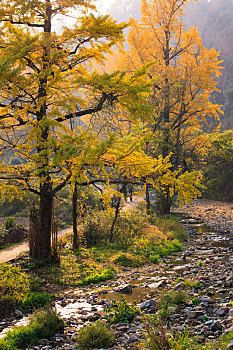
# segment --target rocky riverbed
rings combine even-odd
[[[187,206],[179,211],[180,220],[189,233],[189,238],[185,244],[184,251],[162,259],[158,265],[146,266],[139,268],[125,268],[110,281],[104,282],[98,285],[93,285],[83,288],[73,289],[60,294],[56,299],[54,306],[66,322],[65,334],[58,334],[52,340],[41,339],[38,345],[30,348],[36,350],[42,349],[47,350],[51,349],[62,350],[75,349],[77,345],[75,339],[80,328],[97,320],[104,321],[104,309],[111,305],[111,299],[120,300],[121,293],[129,303],[135,300],[142,313],[130,324],[120,323],[111,326],[115,333],[116,340],[114,346],[110,349],[135,349],[137,344],[143,336],[143,314],[154,314],[158,309],[160,296],[166,292],[184,290],[186,297],[185,303],[169,307],[168,329],[172,330],[181,331],[188,329],[190,333],[198,337],[200,342],[215,339],[221,334],[233,330],[233,250],[232,239],[233,233],[231,224],[232,213],[227,211],[227,220],[223,219],[219,208],[214,212],[214,206],[209,208],[196,205],[196,211],[194,210],[195,206]],[[8,319],[0,320],[0,331],[16,322],[16,316]],[[18,313],[17,318],[22,320],[22,315]],[[192,213],[192,218],[186,216]]]

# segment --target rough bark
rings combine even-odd
[[[77,200],[78,196],[77,189],[77,184],[76,182],[74,189],[72,199],[72,210],[73,228],[73,250],[78,249],[78,238],[77,221]]]
[[[112,242],[113,242],[113,238],[115,225],[119,214],[119,210],[121,201],[121,197],[118,197],[118,198],[115,210],[115,214],[112,224],[110,231],[110,236],[109,241]]]
[[[150,215],[151,214],[151,210],[150,195],[149,187],[147,184],[146,187],[146,209],[147,215]]]
[[[45,262],[51,258],[51,230],[52,222],[53,200],[54,195],[52,189],[52,181],[49,174],[49,159],[47,149],[47,142],[49,135],[49,128],[44,126],[40,137],[42,142],[38,143],[44,145],[36,147],[39,154],[43,154],[43,159],[41,163],[38,167],[39,173],[40,188],[39,195],[40,200],[39,203],[39,215],[38,219],[39,225],[39,229],[34,239],[34,249],[30,253],[32,258]],[[40,107],[37,119],[39,123],[46,116],[47,110],[46,100],[47,92],[47,86],[48,82],[46,72],[39,82],[38,93],[38,99],[44,101]],[[44,35],[51,33],[51,5],[49,0],[45,1],[47,6],[46,11],[46,18],[44,22]],[[46,47],[44,47],[42,58],[42,71],[47,72],[49,64],[48,52]]]

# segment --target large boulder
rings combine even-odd
[[[132,285],[128,284],[124,284],[126,285],[120,285],[116,290],[116,292],[118,292],[122,294],[132,294]]]

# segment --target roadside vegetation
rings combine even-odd
[[[184,332],[172,332],[167,330],[163,323],[157,319],[152,317],[148,317],[145,321],[145,328],[144,339],[139,346],[140,349],[145,350],[196,350],[213,350],[220,349],[222,350],[229,349],[229,343],[233,337],[233,331],[224,334],[217,339],[213,341],[208,341],[205,343],[199,338],[190,334],[189,329]]]
[[[6,336],[2,339],[0,339],[0,350],[12,350],[25,349],[29,346],[34,345],[38,342],[39,339],[48,339],[55,335],[55,334],[59,332],[63,332],[64,328],[64,324],[60,317],[54,311],[48,310],[38,310],[30,319],[28,326],[15,327],[13,330],[8,332]]]
[[[145,264],[158,263],[161,257],[166,256],[174,252],[182,251],[183,247],[183,242],[187,237],[186,233],[175,217],[170,216],[158,219],[155,215],[148,217],[145,212],[144,208],[123,211],[122,209],[114,229],[113,242],[109,241],[111,227],[114,215],[114,209],[106,211],[101,210],[91,211],[84,219],[80,220],[78,228],[78,249],[73,251],[72,244],[72,234],[67,234],[66,237],[62,237],[60,244],[60,262],[56,264],[52,264],[39,267],[29,262],[30,269],[36,273],[42,278],[57,286],[83,286],[92,283],[98,283],[112,278],[116,272],[120,270],[124,267],[138,267]]]
[[[7,264],[0,264],[0,312],[1,316],[7,315],[11,311],[17,308],[25,312],[32,311],[38,308],[42,307],[51,302],[53,296],[48,293],[42,291],[42,287],[44,283],[42,280],[33,276],[30,276],[23,272],[20,267],[16,266],[11,266]]]
[[[95,211],[91,210],[79,223],[78,250],[72,250],[72,233],[61,238],[59,246],[60,262],[49,264],[45,266],[36,265],[34,261],[26,258],[19,259],[19,263],[24,268],[29,268],[30,274],[24,272],[18,267],[2,264],[0,270],[1,309],[7,312],[17,307],[23,310],[39,308],[52,299],[43,286],[47,281],[51,285],[50,289],[54,291],[71,286],[85,286],[94,283],[98,283],[110,279],[124,267],[139,267],[145,264],[157,264],[162,257],[178,251],[182,251],[182,241],[188,237],[175,217],[158,218],[154,215],[148,216],[142,206],[131,210],[121,211],[115,226],[113,240],[109,243],[109,235],[114,213],[113,209],[108,211],[96,209]]]

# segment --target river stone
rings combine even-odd
[[[129,334],[127,341],[127,343],[134,343],[139,341],[139,338],[134,334],[130,335]]]
[[[173,289],[177,290],[181,290],[183,287],[183,283],[179,283],[175,285]]]
[[[233,317],[233,308],[229,310],[228,315],[231,317]]]
[[[229,276],[228,276],[225,281],[225,287],[231,287],[233,284],[233,274]]]
[[[202,301],[201,302],[205,304],[214,303],[214,301],[208,296],[201,296],[198,298]]]
[[[124,294],[132,294],[132,285],[128,284],[124,285],[120,285],[116,291],[117,292]]]
[[[154,300],[153,299],[149,299],[151,300],[148,300],[144,302],[140,305],[140,309],[142,310],[150,308],[155,308],[156,304]]]
[[[63,299],[60,303],[61,307],[62,305],[63,307],[67,305],[67,302]]]
[[[38,344],[41,345],[47,345],[49,341],[47,340],[49,339],[40,339],[39,341],[38,339]]]
[[[226,308],[223,308],[215,310],[214,311],[217,315],[222,316],[226,315],[228,311]]]
[[[188,318],[191,319],[195,319],[199,316],[203,316],[204,312],[200,310],[187,310],[186,313]]]
[[[227,349],[233,349],[233,340],[227,345]]]
[[[23,313],[19,310],[15,310],[15,312],[14,312],[16,317],[18,318],[22,318],[23,317]]]
[[[211,320],[205,323],[205,325],[206,325],[214,332],[222,330],[222,326],[219,320],[212,320],[211,322]]]

